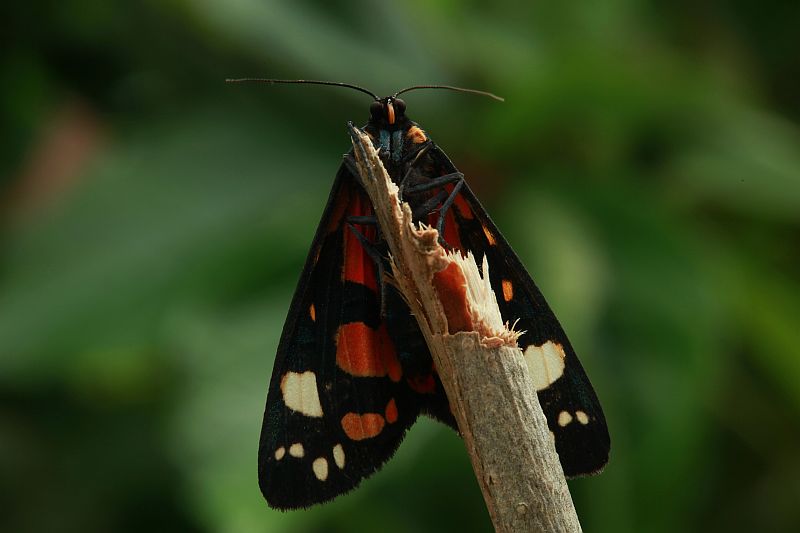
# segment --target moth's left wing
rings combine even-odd
[[[367,196],[346,165],[341,165],[292,302],[278,348],[266,405],[259,449],[259,485],[268,503],[274,508],[289,509],[305,507],[331,499],[352,489],[390,458],[419,413],[419,403],[404,380],[403,370],[380,312],[378,283],[375,263],[350,226],[349,220],[372,216],[372,207]],[[359,226],[363,239],[375,240],[375,226]]]

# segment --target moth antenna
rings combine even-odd
[[[501,102],[506,101],[501,97],[489,92],[473,89],[444,85],[418,85],[416,86],[408,87],[394,94],[394,97],[406,92],[419,89],[443,89],[486,96]]]
[[[275,79],[253,78],[239,78],[235,79],[226,79],[225,83],[245,83],[252,82],[257,83],[280,84],[308,84],[319,85],[336,86],[350,88],[364,93],[369,95],[375,100],[379,100],[378,96],[372,92],[362,87],[352,84],[340,82],[313,80],[291,80]]]

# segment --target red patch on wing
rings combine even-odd
[[[336,355],[337,365],[344,371],[354,376],[361,377],[382,377],[388,374],[391,380],[395,382],[400,380],[402,373],[402,368],[396,354],[394,347],[384,323],[376,330],[371,328],[362,322],[354,322],[340,326],[336,339],[337,348]]]
[[[376,413],[366,413],[361,415],[351,412],[345,415],[341,421],[341,425],[346,435],[352,440],[358,441],[377,436],[382,430],[385,424],[384,416]]]
[[[445,269],[434,274],[432,282],[443,306],[444,312],[448,322],[448,332],[452,334],[462,331],[470,331],[474,329],[468,308],[466,296],[466,281],[463,273],[458,265],[451,262]]]
[[[391,381],[395,382],[399,382],[402,376],[402,367],[393,346],[390,340],[388,348],[381,352],[382,359],[388,375]],[[389,338],[385,325],[382,324],[380,330],[387,339]]]
[[[455,197],[454,206],[458,209],[459,213],[462,217],[466,219],[471,219],[475,217],[469,204],[460,193]],[[452,192],[454,185],[447,185],[446,190],[450,193]]]
[[[460,240],[460,236],[457,223],[452,208],[447,212],[443,229],[443,237],[447,244],[452,247],[463,251],[463,247]]]
[[[345,226],[343,232],[344,279],[350,281],[362,284],[377,292],[376,273],[376,266],[372,258],[368,255],[360,241],[349,227]],[[373,216],[373,208],[369,201],[363,194],[355,193],[352,197],[347,214],[351,216]],[[375,227],[358,224],[354,224],[355,229],[361,233],[368,241],[373,242],[375,237]]]
[[[469,216],[464,215],[464,212],[459,203],[466,204],[459,193],[455,198],[454,203],[445,215],[445,223],[443,229],[443,237],[447,244],[453,247],[463,251],[457,222],[454,213],[454,207],[458,207],[459,214],[466,218],[472,218],[471,211],[467,211]],[[434,227],[438,221],[439,211],[431,215],[429,223]],[[453,185],[449,184],[443,188],[450,194],[453,190]]]
[[[461,243],[457,220],[454,215],[455,208],[452,205],[445,215],[445,222],[443,228],[442,236],[448,245],[452,247],[463,251],[464,249]],[[439,221],[441,204],[439,204],[438,209],[427,216],[427,224],[435,229]],[[452,193],[453,185],[445,185],[444,188],[448,193]],[[459,199],[463,204],[464,202],[460,195],[456,195],[455,205],[458,205]],[[473,218],[470,211],[469,215],[463,218]],[[460,214],[463,214],[460,208],[459,210]]]
[[[388,423],[393,423],[397,421],[398,417],[398,411],[394,397],[388,403],[385,410],[385,418]]]
[[[336,197],[334,201],[326,232],[330,233],[340,228],[341,221],[355,193],[347,183],[343,183],[342,188]]]
[[[432,374],[425,374],[412,377],[407,379],[407,382],[412,390],[420,394],[431,394],[435,392],[436,384]]]

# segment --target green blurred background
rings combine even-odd
[[[506,97],[505,104],[461,94],[421,91],[407,95],[409,112],[449,154],[521,256],[567,330],[603,402],[612,435],[612,461],[601,476],[570,482],[585,531],[800,531],[800,109],[799,2],[577,2],[532,6],[524,2],[350,1],[171,0],[118,3],[82,1],[5,2],[0,10],[0,494],[2,531],[393,532],[488,531],[491,527],[461,441],[446,428],[424,419],[415,426],[393,460],[352,494],[303,512],[270,511],[257,491],[255,459],[262,411],[278,337],[300,269],[343,152],[350,146],[345,121],[365,122],[370,101],[361,93],[325,87],[225,86],[223,78],[244,76],[301,77],[353,81],[383,95],[416,83],[449,83],[490,90]]]

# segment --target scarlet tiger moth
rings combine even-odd
[[[278,347],[263,420],[258,459],[259,487],[270,506],[280,509],[301,508],[329,500],[356,487],[391,457],[418,415],[427,414],[458,431],[446,397],[418,325],[396,289],[382,280],[387,253],[368,197],[359,182],[351,151],[340,166],[291,304]],[[517,321],[516,330],[526,331],[519,341],[550,428],[564,472],[569,477],[598,473],[608,461],[610,440],[604,416],[595,393],[563,329],[523,265],[446,154],[405,113],[407,104],[397,96],[412,89],[439,88],[478,93],[497,98],[489,93],[448,86],[415,86],[383,98],[355,85],[323,81],[238,79],[271,83],[304,83],[350,87],[374,98],[365,130],[380,151],[383,164],[417,219],[436,226],[448,246],[489,258],[491,280],[504,320]],[[457,299],[459,289],[447,271],[433,281]],[[470,329],[466,316],[459,327]]]

